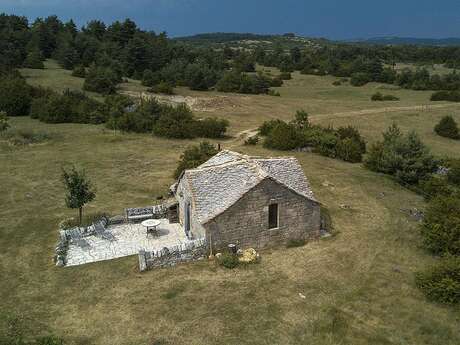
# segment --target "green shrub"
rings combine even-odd
[[[399,101],[399,98],[393,95],[384,95],[379,92],[377,92],[371,96],[371,100],[374,101]]]
[[[438,91],[434,93],[433,93],[430,99],[432,101],[443,101],[460,102],[460,91]]]
[[[32,98],[31,97],[32,88],[26,84],[25,80],[19,76],[15,75],[8,75],[0,78],[0,111],[6,112],[8,116],[24,116],[29,115],[30,107]]]
[[[337,131],[339,138],[343,140],[349,138],[354,139],[358,144],[359,142],[360,151],[362,154],[366,153],[366,143],[364,139],[362,137],[358,129],[352,126],[348,126],[346,127],[339,127]]]
[[[321,135],[318,138],[318,143],[316,144],[315,151],[324,156],[334,158],[337,156],[337,147],[339,142],[339,138],[337,136],[334,132],[327,131],[323,131]]]
[[[442,177],[434,176],[430,176],[427,178],[419,181],[418,189],[419,188],[418,192],[422,193],[426,200],[431,200],[438,196],[444,196],[442,197],[450,196],[454,194],[454,190],[448,183],[446,178]]]
[[[275,127],[283,122],[282,120],[276,119],[277,120],[272,120],[266,121],[260,126],[258,130],[260,135],[265,136],[267,136]]]
[[[447,174],[447,178],[449,182],[455,185],[460,186],[460,159],[455,159],[450,161],[448,165],[449,169],[448,173]]]
[[[304,245],[308,242],[304,239],[289,239],[286,245],[287,248],[292,248],[305,246]]]
[[[360,87],[358,86],[363,86],[370,82],[371,80],[370,76],[366,73],[358,72],[359,73],[354,73],[351,78],[350,83],[353,86]]]
[[[392,95],[384,95],[383,97],[383,101],[399,101],[400,99],[399,97]]]
[[[433,253],[440,255],[448,253],[455,255],[460,255],[460,199],[452,196],[438,196],[429,203],[421,228],[421,233],[425,247]]]
[[[214,138],[222,138],[225,134],[229,125],[228,120],[224,119],[210,118],[206,118],[195,122],[195,137]]]
[[[362,162],[362,158],[363,154],[361,147],[361,143],[357,139],[353,138],[346,138],[338,141],[337,146],[336,153],[337,157],[343,160],[348,162],[355,163]]]
[[[86,76],[86,68],[82,65],[78,65],[76,66],[75,66],[72,72],[72,76],[81,78],[85,78]]]
[[[85,81],[83,87],[84,90],[89,91],[96,92],[104,94],[111,94],[115,92],[117,84],[119,81],[117,74],[109,67],[101,67],[93,65],[87,70]]]
[[[228,269],[232,269],[236,268],[239,264],[239,261],[237,256],[233,254],[227,253],[223,253],[217,260],[218,264]]]
[[[423,272],[416,273],[416,284],[430,300],[446,304],[455,304],[460,303],[460,257],[455,257],[451,256],[443,259],[433,267]]]
[[[148,69],[144,71],[142,79],[142,85],[150,87],[154,87],[153,86],[158,84],[162,81],[159,73],[156,73]]]
[[[437,134],[443,137],[445,137],[453,139],[460,139],[459,131],[458,126],[456,122],[453,118],[452,116],[448,115],[449,116],[444,116],[440,121],[435,127],[434,129]]]
[[[279,92],[275,90],[273,90],[269,89],[267,94],[270,96],[274,96],[279,97],[281,96]]]
[[[377,92],[371,96],[371,100],[374,101],[383,101],[383,95],[379,92]]]
[[[42,97],[37,98],[32,101],[30,113],[31,117],[47,123],[100,123],[105,121],[106,115],[103,110],[103,105],[97,101],[88,97],[84,94],[80,92],[67,90],[62,95],[55,93],[51,93]]]
[[[171,84],[167,82],[161,81],[161,82],[153,86],[149,89],[150,92],[163,94],[172,95],[174,94],[174,90],[172,85]]]
[[[266,137],[264,143],[264,147],[273,149],[282,150],[292,150],[296,148],[301,147],[303,143],[302,135],[299,131],[294,125],[285,123],[286,122],[280,122],[273,128],[270,131]]]
[[[174,178],[178,178],[184,170],[191,169],[195,168],[202,164],[218,153],[218,151],[213,145],[208,142],[202,142],[198,145],[192,146],[186,149],[183,153],[180,158],[179,163],[174,173]]]
[[[28,54],[24,62],[24,66],[25,68],[38,69],[44,69],[43,58],[39,50],[35,49],[28,53]]]
[[[427,177],[437,169],[437,162],[415,132],[410,132],[406,135],[402,134],[396,124],[393,124],[387,131],[383,133],[384,140],[373,144],[365,161],[365,166],[370,170],[387,174],[392,175],[401,183],[415,185],[420,180],[427,179]]]
[[[29,130],[21,129],[23,130],[11,130],[7,132],[3,133],[2,137],[8,141],[12,145],[17,146],[21,146],[40,143],[45,142],[51,139],[53,137],[48,133],[43,131],[39,131]]]
[[[155,135],[163,137],[181,139],[194,138],[196,133],[195,119],[192,112],[188,106],[184,104],[181,104],[176,107],[172,106],[164,106],[163,110],[158,120],[153,127],[153,131]]]
[[[0,133],[1,133],[7,130],[10,126],[8,121],[9,121],[8,117],[5,111],[0,111]]]

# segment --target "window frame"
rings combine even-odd
[[[278,229],[280,226],[279,222],[280,220],[279,203],[270,203],[268,207],[268,230],[271,230]],[[271,214],[270,210],[275,206],[276,206],[276,226],[271,226]]]

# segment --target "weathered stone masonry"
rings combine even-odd
[[[213,248],[218,249],[226,247],[230,243],[235,243],[244,248],[252,247],[259,248],[265,248],[273,246],[286,244],[291,239],[300,239],[315,238],[319,236],[320,220],[320,210],[319,203],[309,200],[271,179],[267,178],[247,193],[236,203],[205,226],[207,230],[207,237],[212,243]],[[268,206],[273,203],[277,203],[279,212],[279,227],[275,229],[269,229],[268,222]]]

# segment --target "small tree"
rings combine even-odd
[[[2,111],[0,111],[0,133],[6,131],[10,126],[8,122],[8,120],[9,120],[7,115],[6,112]]]
[[[294,119],[293,123],[297,128],[302,129],[308,128],[310,124],[309,125],[309,121],[308,117],[309,117],[308,113],[304,110],[298,110],[295,115],[295,119]]]
[[[62,178],[67,191],[66,198],[65,198],[67,207],[74,209],[79,209],[79,224],[81,225],[82,220],[82,216],[83,206],[88,203],[94,200],[95,196],[96,196],[95,191],[91,183],[86,176],[85,172],[83,170],[79,171],[74,167],[69,171],[63,169],[62,174]]]
[[[434,129],[437,134],[441,136],[453,139],[460,139],[459,130],[456,121],[454,120],[452,116],[448,115],[448,116],[443,117],[440,121],[435,127]]]

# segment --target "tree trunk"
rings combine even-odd
[[[80,207],[79,210],[79,224],[81,227],[82,219],[82,209],[84,208]]]

